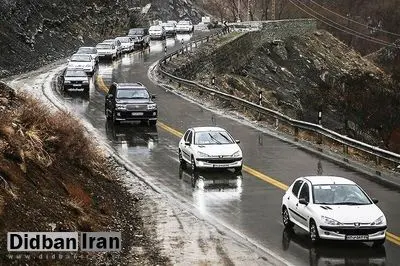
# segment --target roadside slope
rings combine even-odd
[[[123,245],[121,252],[110,254],[92,253],[82,257],[59,260],[42,260],[36,257],[25,261],[31,265],[58,265],[107,263],[112,264],[124,264],[133,260],[139,264],[146,265],[167,264],[168,259],[160,255],[158,247],[144,227],[140,211],[140,199],[128,192],[119,179],[124,173],[110,160],[105,157],[89,139],[80,123],[69,114],[62,112],[53,112],[48,107],[25,95],[19,95],[2,83],[0,83],[0,228],[0,265],[22,264],[24,261],[10,258],[6,250],[6,236],[9,231],[122,231]],[[132,253],[132,246],[140,248],[141,252]]]

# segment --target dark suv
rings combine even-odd
[[[106,96],[105,109],[105,114],[108,120],[112,120],[114,123],[120,121],[128,120],[139,121],[146,121],[152,126],[156,125],[158,112],[156,103],[152,101],[155,97],[155,95],[150,95],[145,86],[141,83],[137,82],[138,83],[113,83],[110,88]]]
[[[134,46],[137,47],[142,47],[140,48],[148,47],[150,44],[150,39],[149,30],[146,28],[133,28],[131,29],[130,29],[127,35],[128,37],[132,37],[134,41]]]

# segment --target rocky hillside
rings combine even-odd
[[[219,89],[256,102],[259,90],[263,92],[266,107],[278,110],[292,117],[316,123],[318,111],[321,110],[323,114],[322,122],[324,126],[355,138],[400,152],[398,131],[400,131],[400,96],[398,92],[398,86],[389,75],[327,32],[323,31],[316,31],[311,33],[298,36],[292,36],[273,41],[267,40],[261,36],[269,33],[254,32],[239,35],[229,40],[220,40],[216,43],[208,44],[186,57],[181,57],[168,64],[169,70],[180,76],[199,80],[209,84],[210,77],[215,75]]]
[[[195,21],[199,21],[202,13],[196,10],[193,0],[175,0],[167,1],[155,0],[151,1],[113,0],[87,0],[83,1],[75,0],[29,0],[25,1],[9,0],[1,0],[0,5],[0,49],[2,53],[0,60],[0,78],[10,75],[37,68],[51,61],[70,56],[80,45],[93,45],[106,38],[119,35],[125,35],[130,26],[147,25],[153,20],[168,19],[191,18]],[[132,7],[143,7],[148,3],[152,3],[152,6],[147,14],[141,14],[140,10],[136,12]]]
[[[392,78],[398,82],[400,82],[400,40],[398,40],[393,44],[396,46],[390,46],[382,48],[379,50],[373,53],[366,56],[366,58],[372,61],[386,72],[392,76]]]

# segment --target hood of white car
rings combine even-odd
[[[68,65],[68,67],[74,68],[75,66],[75,68],[84,67],[91,67],[92,65],[92,63],[90,62],[69,62]]]
[[[316,211],[322,215],[333,219],[339,222],[344,223],[371,223],[383,215],[382,211],[374,204],[368,205],[314,205]]]
[[[208,145],[195,145],[196,147],[196,151],[199,151],[207,154],[211,156],[222,156],[220,155],[230,156],[234,153],[241,149],[240,148],[236,143],[232,144],[228,144]]]

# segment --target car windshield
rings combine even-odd
[[[366,205],[371,204],[371,202],[364,192],[355,184],[326,184],[322,185],[313,185],[314,202],[315,204],[334,205]]]
[[[79,48],[78,52],[76,53],[83,54],[96,54],[97,52],[95,48]]]
[[[112,45],[111,44],[107,44],[103,43],[104,44],[98,44],[96,47],[99,49],[112,49]]]
[[[80,70],[67,70],[65,74],[65,77],[86,77],[87,75],[84,71]]]
[[[196,132],[195,135],[195,144],[200,145],[206,145],[225,144],[230,144],[234,143],[234,141],[230,135],[225,131],[207,131],[203,132]]]
[[[71,57],[70,61],[75,62],[90,62],[91,60],[91,58],[89,56],[85,55],[75,55]]]
[[[130,42],[130,38],[128,37],[121,37],[116,39],[118,40],[122,43],[129,43]]]
[[[177,24],[182,25],[190,25],[190,21],[181,21]]]
[[[162,27],[160,26],[152,26],[152,28],[151,26],[149,30],[152,31],[161,31],[162,29]]]
[[[129,35],[142,35],[144,34],[144,30],[142,29],[132,29],[129,31]]]
[[[117,94],[117,98],[122,99],[148,99],[149,97],[149,93],[144,89],[121,89],[123,90],[118,90]]]

